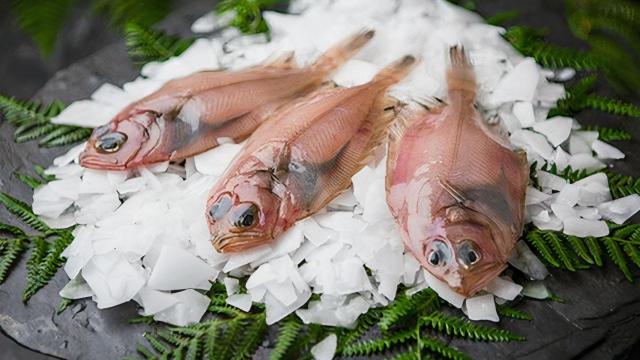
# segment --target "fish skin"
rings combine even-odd
[[[400,102],[385,96],[386,89],[403,78],[413,66],[415,58],[408,56],[384,68],[370,83],[349,88],[325,87],[283,108],[253,134],[211,191],[207,204],[207,219],[214,247],[221,252],[238,252],[270,243],[297,221],[317,212],[351,185],[351,177],[365,165],[376,148],[386,140],[388,128],[397,114]],[[244,226],[241,220],[252,205],[252,224]]]
[[[225,138],[239,142],[247,138],[270,114],[283,105],[320,87],[327,76],[350,58],[374,36],[374,30],[364,30],[347,38],[326,52],[312,65],[301,68],[294,65],[292,52],[261,65],[238,71],[206,71],[169,81],[157,91],[127,106],[106,125],[95,129],[80,157],[80,164],[88,168],[112,170],[123,170],[164,161],[178,161],[205,151],[219,145],[218,139]]]
[[[450,49],[451,66],[448,75],[448,103],[434,107],[405,109],[391,132],[387,163],[387,203],[400,228],[405,246],[427,270],[450,286],[453,290],[466,296],[474,295],[506,268],[506,262],[523,229],[524,202],[529,170],[525,154],[513,151],[507,139],[485,123],[474,106],[476,83],[472,68],[462,48],[454,47]],[[480,258],[474,264],[470,249]]]

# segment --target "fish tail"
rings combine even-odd
[[[400,81],[412,70],[417,61],[416,57],[410,55],[406,55],[401,58],[384,67],[378,74],[374,77],[373,82],[378,82],[382,83],[387,86],[391,85]]]
[[[463,46],[454,46],[449,49],[450,67],[447,76],[448,92],[456,91],[460,91],[468,93],[474,97],[476,92],[476,82],[473,68]]]
[[[323,72],[330,72],[336,69],[353,56],[359,50],[373,38],[375,31],[371,29],[365,29],[345,39],[325,52],[313,65],[313,67]]]

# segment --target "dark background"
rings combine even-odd
[[[474,358],[522,358],[541,359],[580,358],[610,358],[627,359],[640,358],[640,288],[625,282],[615,268],[606,267],[581,273],[555,272],[549,282],[556,293],[570,302],[562,305],[549,302],[527,302],[523,308],[534,315],[534,323],[505,321],[505,326],[527,336],[527,342],[520,344],[493,344],[453,342]],[[49,99],[60,98],[67,101],[87,96],[102,82],[107,80],[119,84],[133,78],[137,72],[126,58],[123,38],[108,25],[106,20],[90,13],[88,7],[79,6],[70,17],[59,37],[55,52],[49,58],[43,59],[34,43],[19,30],[7,7],[7,1],[0,2],[0,93],[26,99],[36,95]],[[73,306],[52,323],[78,321],[79,314],[100,319],[105,330],[93,329],[94,337],[70,333],[68,340],[44,335],[38,340],[39,334],[22,334],[20,342],[44,352],[66,357],[64,353],[81,358],[106,358],[121,357],[123,344],[142,340],[140,336],[145,327],[126,325],[126,319],[136,311],[131,305],[96,313],[93,303]],[[517,10],[521,15],[512,23],[549,28],[551,43],[574,47],[582,46],[566,27],[563,1],[545,0],[528,1],[486,0],[478,3],[478,11],[485,16],[508,10]],[[0,289],[0,321],[5,314],[15,315],[16,319],[34,319],[28,313],[46,313],[58,304],[57,292],[67,277],[59,273],[53,283],[36,296],[27,307],[18,301],[25,275],[20,266]],[[160,26],[186,35],[190,24],[196,17],[213,8],[215,1],[180,1],[174,14]],[[0,128],[0,146],[2,181],[8,178],[6,170],[21,165],[9,164],[15,152],[38,152],[34,157],[49,159],[62,150],[38,151],[33,144],[20,147],[9,145],[11,128],[4,124]],[[53,358],[21,346],[0,330],[0,359],[49,359]],[[587,112],[578,119],[585,123],[606,123],[613,127],[624,124],[635,133],[635,139],[640,138],[639,126],[628,123],[637,119],[623,119]],[[619,145],[630,157],[615,167],[618,171],[637,176],[640,163],[636,141]],[[92,349],[98,351],[104,348],[115,348],[113,352],[93,354]],[[25,331],[34,332],[38,326],[28,323]],[[139,334],[137,339],[124,339],[128,334]],[[610,93],[609,89],[601,84],[600,93]],[[73,64],[73,68],[55,74]],[[0,212],[3,220],[7,213]]]

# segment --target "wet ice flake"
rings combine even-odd
[[[210,287],[207,280],[214,280],[218,272],[186,250],[171,246],[163,246],[149,278],[148,285],[151,288],[157,290],[176,290],[192,288],[199,288],[207,291]],[[208,285],[203,287],[203,283]]]
[[[529,102],[518,101],[513,106],[513,113],[519,121],[522,127],[526,127],[525,128],[533,126],[535,122],[534,110],[532,104]]]
[[[485,290],[490,293],[503,299],[508,300],[513,300],[520,294],[522,290],[522,286],[513,282],[513,281],[501,277],[497,277],[486,286]]]
[[[226,299],[226,303],[230,305],[238,308],[241,310],[246,312],[250,310],[252,305],[252,298],[250,294],[235,294],[230,296]]]
[[[598,159],[623,159],[625,156],[625,154],[613,146],[599,140],[594,140],[591,146],[593,150],[597,155]]]
[[[539,79],[539,74],[537,66],[534,60],[530,58],[526,58],[504,76],[497,85],[490,97],[490,101],[494,103],[499,104],[510,101],[519,101],[532,102]]]
[[[176,304],[179,300],[175,296],[170,293],[160,291],[148,288],[149,287],[144,287],[138,292],[139,301],[144,310],[144,315],[152,315],[162,311]]]
[[[141,268],[136,269],[122,256],[115,253],[94,256],[82,269],[82,276],[93,291],[99,309],[112,307],[131,300],[137,292],[141,289],[145,282],[145,278],[141,274]]]
[[[603,217],[612,221],[618,224],[622,224],[639,211],[640,211],[640,196],[636,194],[634,194],[620,198],[597,205],[597,210]]]
[[[487,294],[473,297],[466,300],[465,305],[469,319],[474,320],[490,320],[488,321],[498,322],[499,320],[493,294]]]
[[[168,308],[159,312],[154,315],[154,320],[164,322],[178,326],[187,326],[199,322],[206,311],[210,303],[210,299],[206,296],[192,289],[181,291],[170,295],[176,300],[176,303]]]
[[[567,218],[563,220],[564,227],[563,232],[568,235],[573,235],[579,237],[600,237],[605,236],[609,234],[609,229],[605,221],[591,220],[584,219],[575,217],[576,218]]]
[[[329,360],[333,359],[336,350],[337,344],[337,336],[334,334],[330,334],[320,342],[312,347],[310,351],[313,356],[314,360]]]
[[[568,139],[572,127],[573,119],[565,117],[557,116],[544,121],[533,124],[533,129],[537,132],[542,134],[546,136],[549,141],[554,147],[558,146]]]

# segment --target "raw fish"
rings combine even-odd
[[[271,242],[296,222],[318,211],[351,185],[351,177],[364,166],[378,145],[386,139],[388,126],[396,116],[400,106],[397,100],[385,96],[386,89],[403,78],[413,66],[415,59],[409,55],[384,68],[370,83],[349,88],[339,88],[329,86],[301,99],[281,110],[257,130],[248,141],[210,193],[206,213],[214,247],[220,252],[238,252]]]
[[[505,137],[485,123],[474,105],[477,85],[472,67],[462,48],[453,46],[450,50],[450,68],[448,72],[448,97],[446,105],[435,102],[418,109],[404,109],[391,132],[387,168],[387,203],[400,228],[405,246],[429,272],[460,294],[470,296],[478,292],[505,269],[507,260],[523,229],[524,200],[528,181],[528,167],[525,154],[514,151]]]
[[[239,71],[206,71],[170,81],[157,91],[127,106],[108,124],[95,129],[87,144],[85,151],[80,156],[80,164],[85,167],[99,169],[122,170],[170,160],[174,162],[218,146],[223,139],[232,139],[237,142],[244,140],[277,108],[318,88],[330,73],[344,63],[371,39],[374,33],[371,29],[352,36],[327,51],[312,65],[302,68],[295,66],[292,52],[265,64]]]

